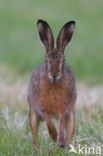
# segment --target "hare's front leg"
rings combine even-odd
[[[61,147],[65,147],[65,141],[64,132],[64,128],[65,122],[64,115],[60,114],[62,115],[59,115],[58,122],[58,127],[59,131],[57,139],[57,144]]]
[[[75,125],[75,120],[74,111],[71,111],[66,117],[66,133],[67,143],[69,146],[70,148],[70,144],[71,144],[74,131]]]
[[[37,144],[38,136],[38,130],[39,122],[39,118],[36,112],[35,111],[31,111],[31,109],[29,114],[30,122],[30,126],[32,131],[33,137],[33,145],[36,145]]]
[[[48,113],[44,112],[43,115],[44,113],[44,117],[46,121],[47,126],[49,133],[49,134],[56,143],[57,137],[57,132],[55,126]]]

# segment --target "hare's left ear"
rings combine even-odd
[[[67,23],[66,23],[62,28],[57,38],[57,48],[61,50],[63,53],[65,49],[65,48],[70,42],[72,38],[75,28],[75,21],[71,21]]]

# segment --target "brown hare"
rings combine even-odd
[[[44,45],[46,49],[46,54],[45,63],[35,68],[33,72],[32,73],[30,82],[29,86],[28,97],[28,101],[30,109],[29,115],[30,119],[30,125],[33,135],[33,144],[36,145],[38,136],[38,129],[40,121],[45,120],[47,125],[48,130],[50,135],[57,144],[58,146],[63,147],[67,144],[66,143],[70,146],[72,139],[72,138],[74,131],[75,124],[74,107],[76,99],[76,94],[75,79],[73,74],[70,68],[65,64],[64,51],[66,46],[69,45],[73,35],[75,27],[75,22],[73,21],[67,22],[62,28],[57,38],[56,47],[55,49],[54,46],[54,40],[52,32],[49,25],[45,21],[41,20],[38,20],[37,24],[39,36],[41,41]],[[57,133],[55,126],[51,118],[53,116],[57,117],[58,121],[58,128],[59,132]],[[65,138],[64,132],[64,128],[66,128],[66,136]]]

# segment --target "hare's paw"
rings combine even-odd
[[[57,141],[57,145],[62,148],[64,148],[66,144],[65,139],[63,138],[58,138]]]

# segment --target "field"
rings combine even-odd
[[[37,19],[42,19],[47,20],[51,27],[56,41],[56,38],[63,24],[69,20],[76,20],[76,28],[71,45],[66,48],[65,54],[66,60],[66,64],[70,65],[75,74],[77,82],[77,92],[78,96],[75,109],[76,117],[76,126],[75,133],[72,144],[78,152],[78,144],[82,147],[86,146],[95,148],[100,147],[103,153],[103,42],[103,33],[102,29],[103,25],[103,1],[99,0],[84,0],[86,1],[80,0],[77,1],[73,0],[55,1],[41,0],[37,1],[27,0],[18,1],[14,0],[6,1],[8,0],[1,0],[0,3],[0,156],[29,156],[33,155],[42,156],[66,156],[70,155],[73,156],[79,154],[73,153],[69,153],[68,148],[61,149],[54,144],[50,138],[48,134],[47,128],[45,122],[40,125],[39,134],[39,139],[38,146],[35,148],[32,147],[32,136],[31,131],[29,125],[29,121],[28,116],[29,108],[27,102],[27,91],[29,79],[29,76],[33,68],[40,64],[44,61],[45,53],[45,49],[40,43],[37,32]],[[57,122],[54,119],[54,121],[57,126]]]

